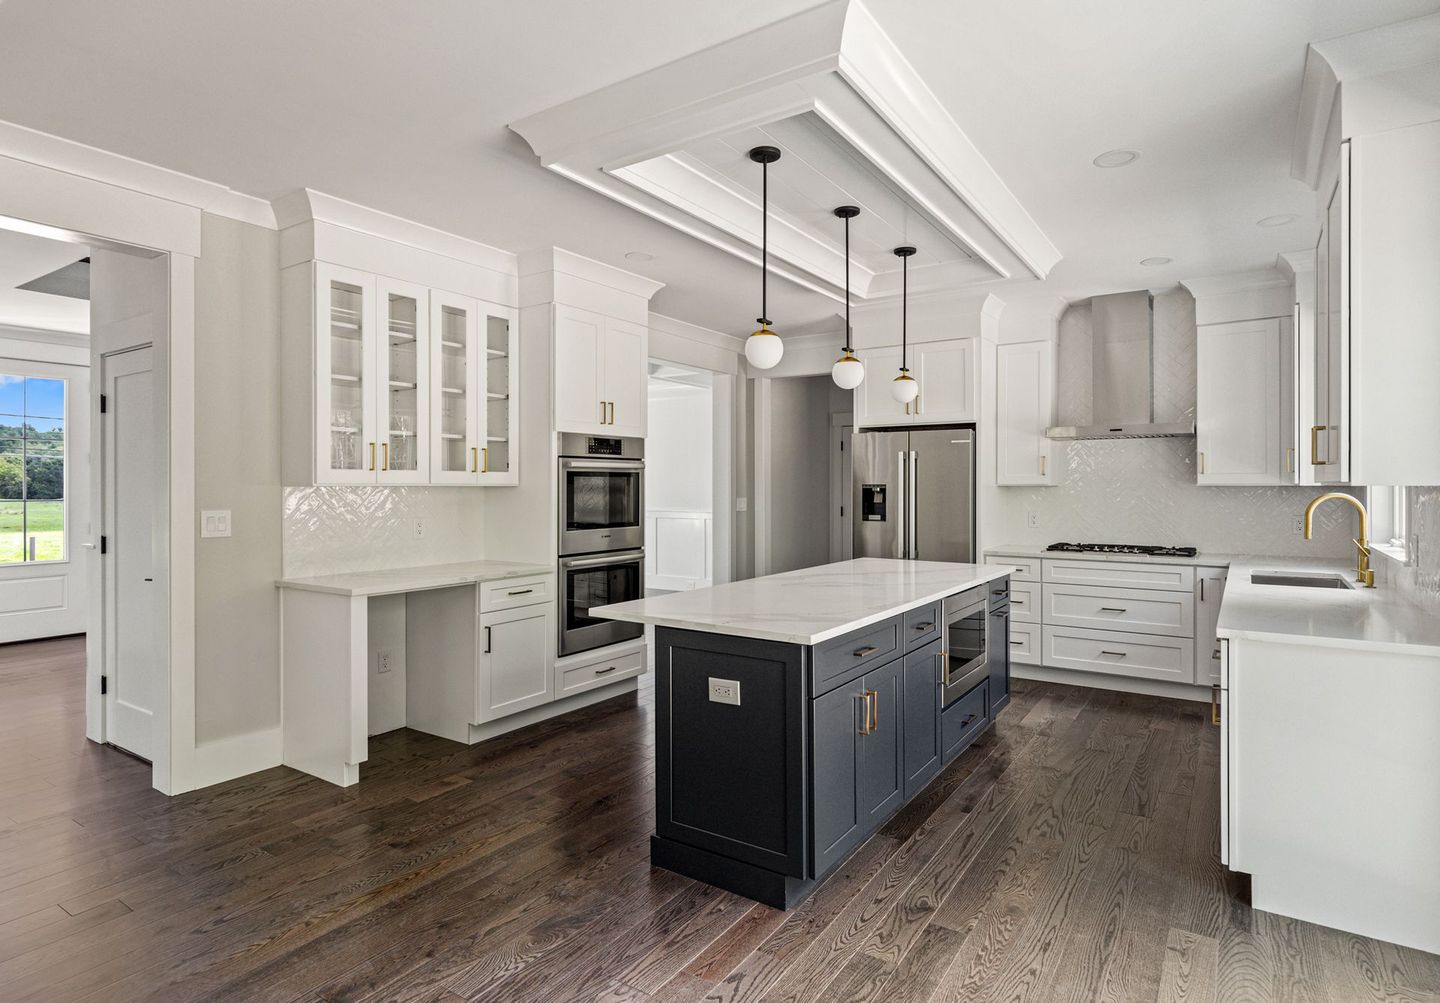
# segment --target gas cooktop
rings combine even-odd
[[[1193,547],[1117,544],[1070,543],[1062,542],[1049,545],[1045,550],[1053,552],[1097,553],[1131,555],[1181,557],[1192,558],[1197,555],[1197,549]]]

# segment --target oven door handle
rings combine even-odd
[[[644,560],[644,550],[636,550],[604,555],[597,557],[575,558],[561,558],[559,563],[561,568],[569,569],[631,563]]]
[[[593,460],[561,459],[560,464],[562,470],[574,470],[607,471],[625,473],[640,471],[644,468],[644,460]]]

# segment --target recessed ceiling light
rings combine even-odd
[[[1256,225],[1263,227],[1278,227],[1290,224],[1299,217],[1293,213],[1285,213],[1265,217],[1257,221]]]
[[[647,262],[654,259],[654,255],[650,253],[639,251],[631,251],[625,253],[624,257],[628,260],[638,262]]]
[[[1103,168],[1114,168],[1126,166],[1136,161],[1141,156],[1138,151],[1123,149],[1117,149],[1105,152],[1094,158],[1092,162],[1095,166]]]
[[[1143,266],[1158,266],[1168,264],[1174,260],[1170,257],[1162,256],[1146,257],[1140,260],[1139,264]]]

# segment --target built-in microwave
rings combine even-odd
[[[559,514],[559,554],[565,556],[638,549],[644,546],[644,476],[643,439],[624,437],[605,437],[565,433],[561,437],[558,466]]]
[[[949,706],[988,677],[988,613],[987,586],[980,586],[947,598],[944,604],[945,633],[942,684],[942,706]]]
[[[559,597],[560,601],[559,654],[565,656],[643,636],[644,625],[592,617],[589,612],[597,607],[640,599],[644,596],[644,550],[633,551],[582,556],[561,557],[559,561]]]

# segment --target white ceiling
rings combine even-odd
[[[608,3],[349,0],[345,4],[260,0],[228,5],[156,0],[139,5],[100,0],[6,0],[0,4],[0,118],[272,198],[306,186],[515,251],[554,244],[664,281],[654,307],[683,320],[736,333],[752,327],[759,282],[753,267],[542,169],[507,123],[812,6],[810,0],[694,0],[677,16],[674,0],[612,0]],[[1048,283],[1072,298],[1272,263],[1276,252],[1306,246],[1314,237],[1312,193],[1289,177],[1289,158],[1306,43],[1438,10],[1440,0],[1216,0],[1184,4],[1113,0],[962,4],[947,0],[867,0],[874,15],[1064,255]],[[785,332],[829,321],[837,307],[824,296],[782,283],[772,288],[770,315]],[[1142,151],[1134,166],[1103,171],[1090,165],[1094,155],[1117,146]],[[1287,211],[1302,217],[1289,227],[1258,228],[1254,220]],[[1176,259],[1170,267],[1142,268],[1137,260],[1156,254]],[[656,255],[643,265],[624,259],[628,250]]]
[[[0,229],[0,326],[5,325],[61,332],[86,333],[89,329],[89,302],[64,296],[21,290],[16,287],[87,256],[90,252],[86,246]]]

